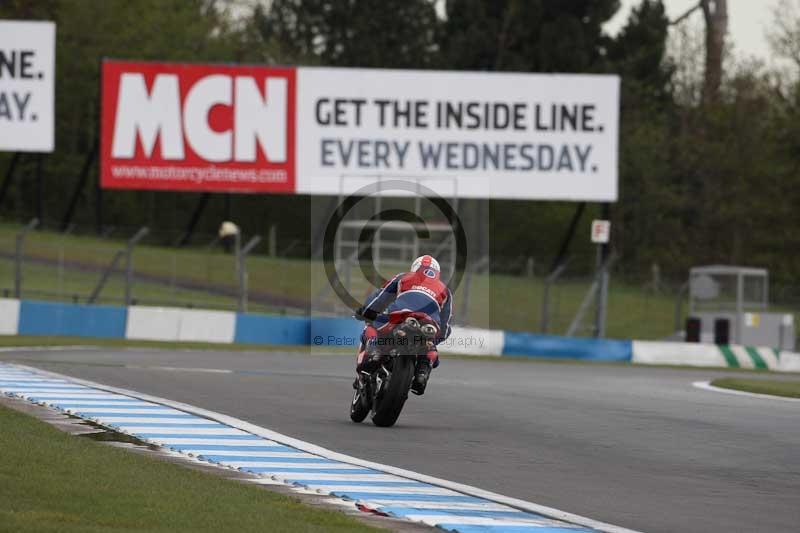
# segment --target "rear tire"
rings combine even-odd
[[[350,417],[353,422],[359,423],[363,421],[370,412],[370,406],[368,401],[364,394],[364,390],[360,387],[355,390],[351,404],[350,411]]]
[[[407,398],[411,383],[413,379],[415,366],[413,357],[403,356],[398,356],[393,363],[393,368],[390,380],[381,400],[375,411],[372,420],[375,425],[381,427],[389,427],[394,425],[400,414]]]

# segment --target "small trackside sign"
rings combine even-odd
[[[30,21],[0,20],[0,151],[49,152],[54,151],[55,93],[55,44],[56,24],[48,21]]]
[[[591,242],[597,244],[607,244],[610,240],[611,223],[607,220],[593,220],[591,228]]]
[[[206,65],[103,61],[102,98],[101,185],[107,188],[193,191],[290,193],[295,191],[295,137],[294,133],[295,69],[248,66]]]

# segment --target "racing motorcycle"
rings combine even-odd
[[[377,345],[381,358],[373,371],[369,372],[362,371],[351,402],[350,415],[352,421],[360,423],[371,413],[373,424],[382,427],[389,427],[395,424],[407,399],[414,377],[416,365],[419,358],[425,358],[430,345],[434,340],[438,332],[438,326],[427,314],[419,312],[405,311],[392,313],[389,322],[393,327],[387,332],[379,333]],[[372,323],[368,318],[358,315],[357,319]]]

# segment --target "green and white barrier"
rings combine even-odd
[[[765,347],[667,342],[633,341],[632,362],[636,364],[666,365],[758,369],[781,371],[795,371],[800,372],[800,354]]]

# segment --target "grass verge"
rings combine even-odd
[[[212,350],[235,351],[286,352],[300,352],[317,354],[342,353],[356,353],[354,348],[323,347],[299,345],[275,345],[192,342],[133,340],[116,338],[98,338],[63,336],[0,336],[0,347],[19,347],[74,346],[90,346],[120,348],[147,348],[171,350]]]
[[[119,531],[184,532],[210,531],[360,532],[379,531],[337,512],[313,509],[291,498],[178,465],[153,459],[63,433],[32,417],[0,406],[0,531],[71,532]]]
[[[711,382],[711,385],[718,387],[748,392],[777,396],[795,398],[800,398],[800,380],[776,380],[754,379],[732,378],[720,378]]]

